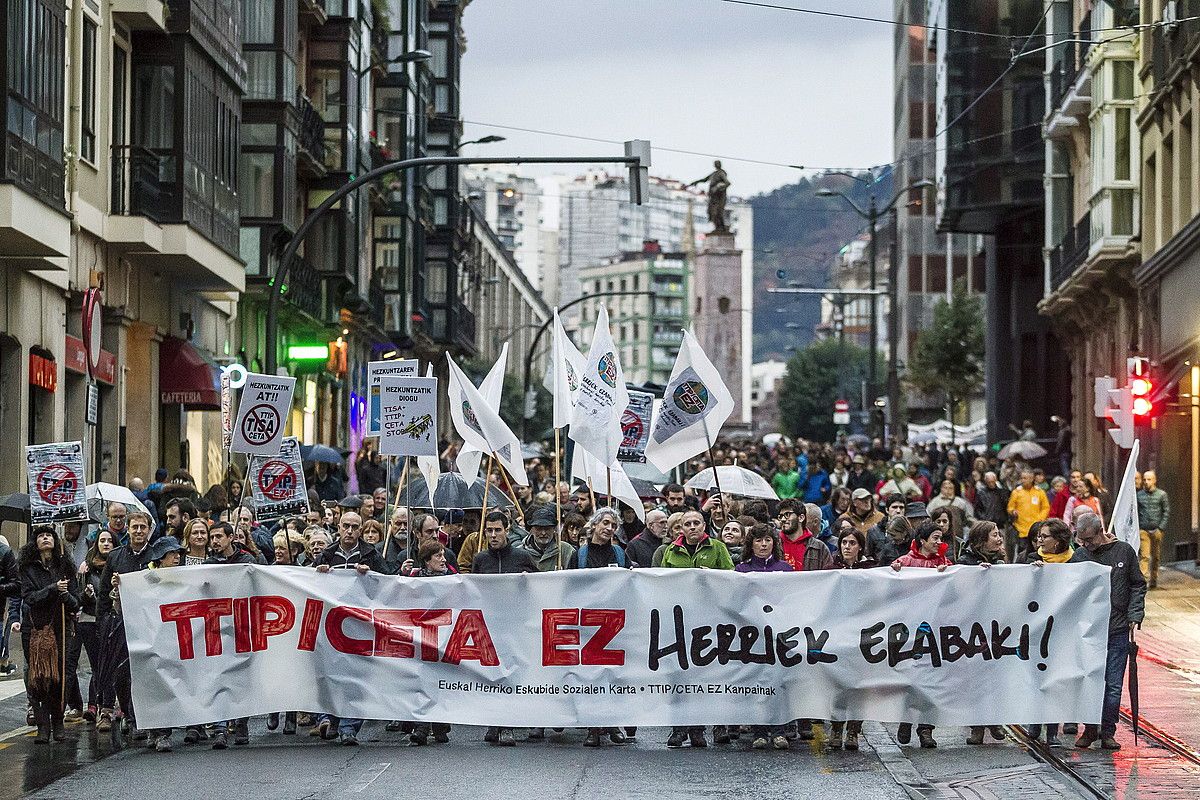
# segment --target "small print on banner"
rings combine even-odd
[[[630,391],[628,405],[622,416],[621,424],[624,437],[618,452],[618,460],[623,462],[646,463],[645,450],[649,440],[654,395],[645,392]]]
[[[437,379],[432,377],[403,377],[385,376],[380,383],[380,453],[386,456],[438,456],[437,427]]]
[[[75,441],[26,446],[26,455],[30,505],[30,521],[32,525],[68,521],[87,520],[87,503],[82,442]]]
[[[285,437],[282,441],[279,454],[275,456],[251,456],[249,468],[250,479],[258,520],[272,520],[288,514],[305,514],[310,510],[304,478],[299,442],[296,437]]]
[[[376,436],[381,434],[381,416],[380,381],[386,377],[415,377],[418,373],[419,363],[417,359],[397,359],[399,360],[373,361],[368,363],[368,428],[367,435]]]
[[[280,451],[284,427],[290,409],[295,386],[295,377],[271,376],[251,373],[247,377],[241,396],[237,417],[234,424],[232,446],[233,452],[257,455],[277,455]]]

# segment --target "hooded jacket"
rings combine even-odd
[[[522,540],[520,547],[531,555],[534,559],[540,572],[556,571],[560,569],[567,569],[575,552],[575,547],[565,540],[559,542],[553,537],[543,549],[531,533]]]
[[[784,560],[791,565],[794,570],[801,571],[813,571],[825,569],[832,557],[828,547],[805,529],[796,540],[790,540],[786,535],[782,537]]]
[[[496,574],[535,573],[539,571],[538,564],[532,555],[524,550],[506,542],[505,546],[498,550],[494,550],[489,547],[482,548],[474,557],[471,566],[470,572],[474,574]]]
[[[1143,622],[1145,610],[1146,581],[1140,570],[1138,555],[1129,544],[1119,540],[1114,540],[1090,550],[1084,547],[1077,548],[1069,563],[1092,561],[1110,567],[1111,601],[1109,632],[1110,637],[1127,635],[1128,625]]]
[[[899,563],[901,567],[914,567],[935,568],[941,566],[950,566],[954,564],[946,555],[949,549],[948,543],[944,542],[940,543],[936,554],[932,556],[927,556],[920,552],[920,543],[917,539],[910,544],[909,552],[894,560],[893,564]]]
[[[682,535],[667,546],[663,554],[661,566],[665,568],[679,568],[702,567],[711,569],[734,570],[734,564],[724,543],[708,535],[696,545],[694,552],[689,551],[686,541]]]

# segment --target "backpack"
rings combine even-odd
[[[579,568],[586,568],[589,542],[585,542],[580,545],[577,553]],[[613,548],[618,567],[624,568],[626,565],[624,549],[614,543]]]

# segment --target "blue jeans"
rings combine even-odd
[[[357,736],[364,723],[364,719],[346,718],[340,718],[327,714],[320,714],[318,717],[318,722],[326,719],[337,726],[339,735],[350,734]]]
[[[1105,675],[1105,689],[1100,729],[1100,737],[1112,737],[1116,731],[1123,686],[1128,659],[1129,640],[1127,632],[1123,631],[1115,635],[1109,634]]]

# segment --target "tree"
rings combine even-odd
[[[924,394],[944,394],[952,423],[958,405],[981,387],[984,377],[984,357],[985,353],[983,313],[981,295],[967,293],[964,282],[960,280],[955,285],[951,301],[940,299],[935,307],[932,326],[919,333],[909,367],[909,382]]]
[[[779,404],[784,432],[794,436],[823,441],[831,441],[836,437],[837,427],[833,423],[833,405],[837,399],[846,399],[850,403],[852,411],[861,411],[861,387],[868,374],[869,351],[852,343],[836,339],[828,339],[813,343],[797,353],[789,360],[786,372],[779,386]],[[877,371],[882,371],[882,365],[877,361]]]

